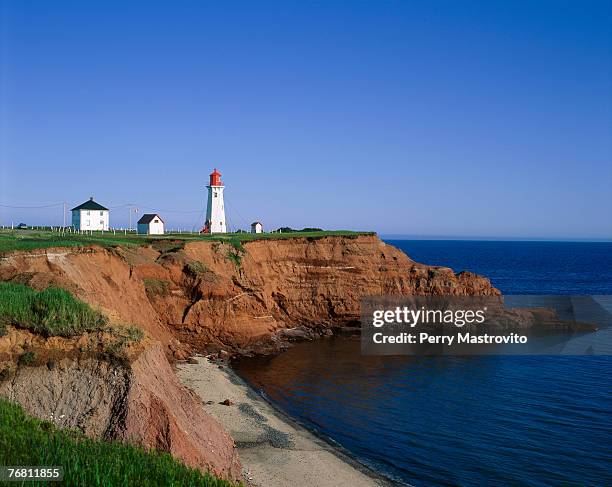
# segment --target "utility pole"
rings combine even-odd
[[[132,228],[132,211],[135,215],[138,213],[138,209],[139,208],[130,206],[129,209],[129,229],[131,232]]]
[[[65,229],[66,225],[66,202],[64,202],[63,205],[63,226]]]

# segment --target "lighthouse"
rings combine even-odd
[[[207,187],[208,191],[208,195],[206,219],[205,225],[202,231],[204,233],[226,233],[227,231],[224,207],[224,200],[223,196],[224,186],[221,180],[221,175],[215,167],[214,171],[210,175],[209,185]]]

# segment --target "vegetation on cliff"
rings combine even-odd
[[[295,231],[284,233],[263,233],[259,234],[243,233],[211,234],[183,233],[176,233],[157,236],[147,236],[130,233],[94,232],[90,234],[63,233],[45,230],[0,230],[0,254],[5,254],[13,251],[60,247],[84,247],[94,245],[106,247],[155,245],[161,245],[173,243],[179,246],[187,242],[200,241],[209,241],[226,242],[235,246],[234,242],[240,243],[257,240],[275,240],[304,237],[314,239],[330,236],[336,236],[355,237],[361,235],[375,235],[371,232],[337,231]]]
[[[0,398],[0,465],[62,466],[64,470],[64,485],[102,486],[115,485],[138,485],[147,486],[168,485],[224,487],[234,485],[198,470],[187,467],[175,459],[169,454],[122,443],[101,441],[88,438],[76,431],[58,429],[50,422],[37,420],[26,415],[20,407]],[[39,481],[30,485],[39,485]]]
[[[152,278],[144,278],[143,281],[147,295],[151,297],[159,295],[164,295],[168,292],[169,286],[171,282],[167,280]]]
[[[242,258],[245,252],[245,250],[242,244],[242,241],[238,239],[233,239],[229,241],[231,248],[227,254],[228,259],[234,263],[238,267],[240,267],[242,262]]]
[[[69,292],[63,289],[55,288],[48,288],[42,291],[37,291],[25,285],[8,282],[0,282],[0,335],[6,325],[12,325],[30,330],[46,336],[75,336],[87,331],[92,331],[101,329],[107,325],[107,318],[99,312],[93,309],[87,304],[77,299]]]

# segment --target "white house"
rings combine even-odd
[[[157,235],[164,235],[164,222],[158,214],[145,214],[137,221],[137,230],[138,234]]]
[[[257,221],[251,224],[251,233],[255,233],[255,234],[259,233],[263,233],[263,226],[261,222]]]
[[[92,196],[88,201],[72,209],[72,227],[78,230],[109,230],[109,209],[104,207],[93,200]]]

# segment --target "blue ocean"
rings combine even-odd
[[[612,356],[362,357],[359,339],[337,338],[299,344],[276,357],[246,359],[235,364],[238,373],[287,413],[312,430],[343,447],[358,460],[399,483],[421,486],[525,485],[534,486],[565,485],[612,485]],[[418,262],[472,271],[487,276],[505,294],[612,295],[612,243],[558,242],[419,241],[388,240]]]

